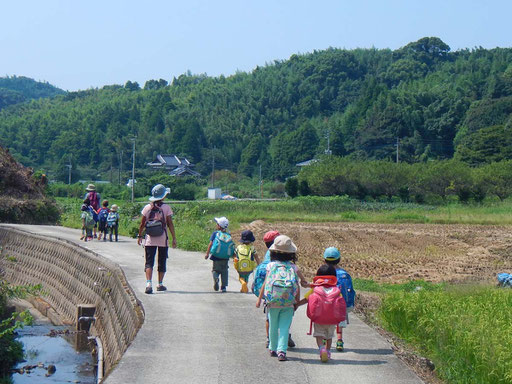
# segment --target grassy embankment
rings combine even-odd
[[[434,362],[439,377],[450,383],[512,383],[512,355],[509,350],[512,343],[512,290],[476,286],[464,287],[432,284],[414,281],[402,285],[378,284],[372,281],[355,279],[356,290],[378,293],[382,298],[382,304],[377,315],[379,324],[413,346]],[[364,203],[344,198],[302,198],[276,202],[238,201],[193,202],[174,205],[176,229],[181,249],[204,250],[213,226],[212,217],[224,215],[230,219],[232,229],[257,219],[272,222],[284,221],[323,222],[343,221],[377,223],[418,223],[504,225],[512,225],[512,203],[508,202],[483,205],[470,205],[454,204],[442,206],[426,206],[398,203]],[[121,234],[132,235],[138,226],[138,213],[145,202],[130,204],[123,202],[110,201],[121,206]],[[58,199],[60,204],[67,208],[61,219],[63,225],[80,228],[79,215],[80,200]]]
[[[433,361],[439,378],[448,383],[512,383],[512,355],[509,350],[512,343],[512,289],[478,286],[433,285],[419,282],[410,282],[403,285],[396,285],[392,287],[380,287],[375,290],[382,292],[382,303],[377,314],[377,318],[381,326],[417,349],[420,353]],[[362,282],[363,285],[375,286],[370,282]],[[414,288],[418,284],[422,289]]]

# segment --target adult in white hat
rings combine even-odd
[[[149,294],[153,293],[152,282],[153,267],[155,260],[155,256],[158,250],[158,284],[156,288],[157,291],[164,291],[167,289],[163,284],[163,280],[166,270],[166,263],[168,256],[169,239],[167,231],[167,227],[172,237],[172,248],[176,248],[176,237],[172,217],[173,213],[171,207],[163,202],[170,190],[161,184],[157,184],[152,188],[151,195],[149,199],[150,203],[145,206],[141,212],[142,216],[141,223],[139,227],[137,243],[140,245],[144,237],[146,283],[145,293]],[[145,230],[145,236],[142,235]]]

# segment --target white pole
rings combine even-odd
[[[262,167],[260,163],[259,168],[259,176],[260,192],[260,196],[261,200],[263,198],[262,187]]]
[[[135,138],[132,138],[133,145],[133,149],[132,168],[132,174],[131,197],[131,201],[133,204],[134,200],[134,193],[135,175]]]
[[[69,162],[68,169],[69,167],[68,178],[68,183],[70,186],[71,182],[71,172],[72,168],[71,159],[71,155],[69,158]]]

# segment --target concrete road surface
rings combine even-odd
[[[331,361],[326,364],[320,362],[314,338],[305,334],[309,329],[309,320],[305,314],[305,306],[299,308],[294,317],[291,332],[297,346],[288,350],[289,361],[281,362],[270,356],[265,346],[265,316],[261,309],[255,308],[256,297],[252,294],[241,294],[236,272],[231,265],[228,293],[214,292],[211,274],[211,261],[204,260],[204,253],[171,250],[164,282],[169,291],[144,294],[145,285],[143,248],[137,245],[134,239],[121,236],[119,242],[79,241],[80,231],[61,227],[20,225],[16,227],[35,233],[68,240],[93,251],[120,265],[145,310],[145,321],[137,336],[120,361],[104,382],[108,384],[147,383],[231,383],[235,384],[250,383],[354,383],[369,384],[402,383],[423,383],[410,369],[393,354],[391,347],[377,332],[365,324],[353,314],[344,335],[346,351],[341,353],[333,351]],[[156,273],[153,280],[156,287]]]

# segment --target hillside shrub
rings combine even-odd
[[[505,161],[485,165],[475,168],[454,159],[412,164],[402,163],[395,163],[388,161],[355,161],[345,158],[331,156],[322,158],[322,160],[301,170],[298,176],[300,183],[307,182],[313,195],[324,196],[347,195],[361,200],[376,199],[383,202],[383,197],[391,202],[395,197],[405,202],[411,200],[421,204],[426,202],[446,204],[455,196],[459,202],[468,203],[472,199],[480,204],[487,196],[497,196],[501,201],[512,195],[512,161]]]

